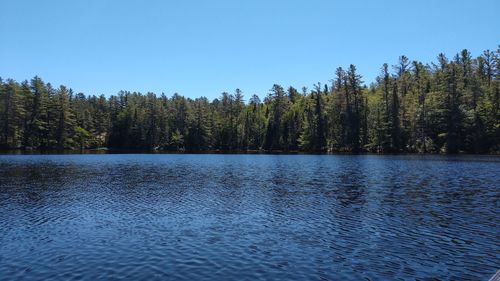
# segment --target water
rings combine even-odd
[[[351,156],[313,155],[129,155],[0,155],[0,280],[85,280],[126,278],[133,280],[364,280],[413,279],[486,280],[500,267],[499,215],[500,158],[483,156]]]

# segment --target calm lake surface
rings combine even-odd
[[[0,280],[85,280],[126,278],[133,280],[324,280],[368,280],[414,279],[487,280],[500,268],[499,211],[500,187],[500,157],[488,156],[262,155],[107,154],[100,155],[0,155]]]

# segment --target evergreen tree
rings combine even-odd
[[[21,146],[23,127],[23,121],[25,114],[25,110],[23,106],[23,98],[20,92],[21,91],[19,85],[14,82],[16,81],[8,79],[5,84],[0,80],[0,122],[1,130],[0,147],[7,148],[17,148]]]
[[[70,102],[70,98],[68,89],[64,86],[60,86],[53,98],[54,99],[55,119],[55,139],[57,148],[61,149],[68,148],[73,146],[73,139],[74,129],[75,124],[74,115],[71,108]]]
[[[56,89],[38,77],[19,83],[10,79],[0,79],[0,149],[79,149],[103,147],[114,149],[181,150],[203,151],[212,150],[258,150],[355,152],[368,151],[374,152],[469,153],[500,153],[500,123],[499,112],[500,92],[499,49],[495,51],[485,51],[475,59],[467,49],[462,51],[449,61],[444,54],[438,55],[437,62],[427,65],[401,56],[391,72],[386,63],[374,83],[364,86],[354,64],[346,70],[337,67],[331,87],[317,83],[310,92],[305,86],[300,92],[291,86],[286,91],[279,85],[274,85],[266,98],[262,102],[256,94],[245,103],[242,91],[237,88],[233,95],[226,92],[212,102],[205,98],[190,99],[175,93],[171,98],[163,94],[120,91],[117,95],[107,97],[74,93],[63,85]]]

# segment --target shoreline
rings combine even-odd
[[[62,155],[109,154],[217,154],[256,155],[378,155],[382,156],[387,155],[419,155],[423,156],[428,155],[455,156],[466,155],[477,156],[481,155],[488,156],[500,156],[500,153],[496,152],[492,153],[469,153],[465,152],[453,153],[435,153],[401,152],[381,153],[365,151],[361,152],[351,152],[333,151],[329,152],[325,151],[321,152],[302,151],[264,150],[157,150],[135,149],[120,149],[99,148],[95,149],[89,149],[77,150],[65,149],[61,150],[55,149],[38,149],[32,150],[22,149],[0,150],[0,155]]]

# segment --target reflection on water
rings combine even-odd
[[[25,279],[109,279],[124,277],[129,279],[232,280],[272,279],[277,280],[359,280],[364,278],[374,280],[428,278],[486,280],[500,267],[498,256],[500,251],[498,213],[500,159],[496,157],[476,156],[361,156],[295,155],[128,155],[0,155],[0,280]]]

